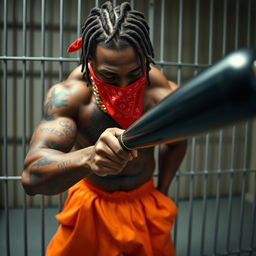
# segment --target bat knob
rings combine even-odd
[[[120,137],[119,135],[117,138],[121,146],[124,150],[129,151],[133,149],[131,148],[130,148],[127,146],[125,144],[123,140],[123,135],[122,133]]]

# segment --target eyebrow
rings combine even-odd
[[[101,69],[97,72],[100,72],[107,75],[116,75],[117,73],[109,71],[105,69]],[[137,67],[130,71],[129,73],[133,73],[139,70],[140,69],[142,68],[139,66],[137,66]]]

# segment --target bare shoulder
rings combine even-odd
[[[83,79],[83,73],[81,71],[82,65],[77,66],[75,69],[72,70],[67,79],[68,80],[75,80],[80,81],[84,83],[86,83]]]
[[[44,111],[44,118],[47,119],[54,117],[52,116],[75,117],[79,110],[80,106],[89,103],[91,98],[92,92],[91,88],[83,81],[75,80],[66,80],[56,84],[51,87],[48,92],[45,100]]]
[[[163,73],[160,70],[153,66],[151,66],[151,69],[149,73],[150,85],[147,90],[147,96],[156,104],[168,95],[175,91],[179,86],[173,82],[168,80],[167,79]]]

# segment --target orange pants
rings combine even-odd
[[[68,197],[65,203],[64,210],[56,216],[60,224],[56,233],[49,244],[46,255],[51,256],[101,256],[105,255],[109,256],[126,255],[143,256],[141,255],[150,256],[175,255],[174,249],[170,233],[175,217],[177,213],[177,209],[173,201],[160,192],[155,188],[152,179],[136,189],[128,192],[117,192],[109,193],[98,188],[84,180],[82,180],[70,188]]]

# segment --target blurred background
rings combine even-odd
[[[79,52],[68,54],[66,50],[70,43],[80,36],[81,28],[92,7],[101,5],[105,1],[75,0],[0,0],[1,13],[0,22],[1,26],[0,41],[1,80],[0,129],[1,140],[0,151],[0,192],[0,247],[1,255],[44,255],[45,249],[57,226],[54,216],[62,207],[66,194],[51,197],[38,195],[33,197],[26,196],[21,185],[20,177],[23,167],[23,162],[31,136],[42,115],[42,105],[46,91],[54,84],[65,79],[70,72],[79,64]],[[169,195],[176,203],[179,208],[179,212],[173,232],[177,255],[256,255],[256,190],[255,186],[256,174],[256,120],[249,120],[188,139],[189,145],[185,158],[169,190]],[[234,50],[241,48],[256,46],[256,0],[135,0],[130,2],[134,8],[144,13],[151,30],[151,38],[155,51],[157,67],[163,71],[167,78],[182,86],[194,76]],[[112,1],[117,5],[125,1]],[[157,169],[154,176],[157,180]]]

